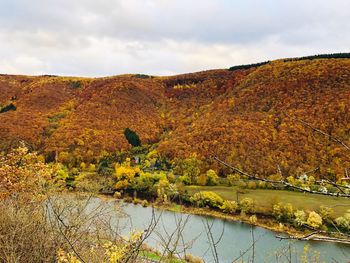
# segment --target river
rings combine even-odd
[[[153,218],[158,220],[157,226],[146,241],[147,244],[162,251],[165,242],[171,235],[173,240],[179,240],[171,243],[170,247],[174,246],[179,254],[188,253],[201,257],[207,262],[215,262],[213,254],[217,254],[219,261],[223,263],[231,262],[235,259],[240,259],[236,262],[252,262],[253,258],[255,263],[264,262],[301,262],[301,258],[304,254],[305,247],[308,246],[308,250],[309,262],[314,262],[314,259],[318,254],[319,262],[350,262],[350,245],[326,242],[287,240],[281,240],[275,237],[276,233],[260,227],[253,227],[244,223],[230,221],[209,217],[185,214],[183,213],[160,210],[127,203],[119,200],[109,199],[95,197],[91,199],[87,209],[92,210],[98,206],[109,212],[104,214],[109,215],[111,224],[112,225],[119,228],[122,234],[128,235],[133,229],[142,230],[147,228]],[[208,228],[212,234],[212,242],[217,243],[216,248],[216,253],[214,253],[209,241]],[[121,212],[116,212],[116,206]],[[180,227],[184,231],[179,231]],[[252,245],[254,242],[254,250]]]

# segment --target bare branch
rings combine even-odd
[[[60,227],[58,228],[61,234],[71,248],[74,253],[79,259],[80,260],[84,263],[86,262],[80,255],[76,250],[74,246],[67,236]],[[54,208],[52,203],[50,197],[48,199],[48,203],[49,203],[52,209],[54,215],[58,222],[59,222],[64,226],[67,228],[67,226],[65,225],[63,220]]]
[[[298,122],[299,122],[305,126],[306,126],[310,128],[316,132],[317,132],[327,137],[333,141],[336,142],[341,145],[346,149],[349,151],[350,151],[350,147],[341,140],[340,139],[325,132],[319,129],[314,127],[310,124],[304,121],[291,116],[288,116],[292,119]]]
[[[237,172],[245,176],[249,179],[254,180],[261,181],[273,184],[278,184],[282,185],[286,188],[292,188],[300,192],[306,192],[311,194],[315,194],[331,196],[338,197],[343,197],[350,198],[350,194],[342,193],[332,193],[317,191],[293,185],[283,180],[273,180],[257,177],[256,175],[252,175],[242,171],[239,169],[230,165],[216,157],[214,157],[215,160]]]
[[[319,235],[317,235],[322,233],[325,231],[316,231],[302,237],[294,236],[281,236],[277,235],[276,237],[280,239],[280,240],[287,239],[293,239],[305,241],[313,240],[314,241],[324,241],[333,242],[337,243],[350,244],[350,239],[346,238],[340,238],[325,236]]]
[[[210,246],[211,251],[214,258],[214,262],[217,263],[219,263],[219,259],[217,249],[217,242],[215,242],[212,231],[213,223],[209,224],[208,219],[207,217],[204,221],[205,221],[205,224],[206,232]],[[222,236],[223,235],[221,235],[220,240]]]

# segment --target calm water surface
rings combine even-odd
[[[240,258],[240,263],[243,257],[244,262],[251,262],[253,255],[252,243],[255,239],[254,250],[254,262],[288,262],[289,255],[292,254],[292,262],[300,262],[305,246],[309,246],[309,250],[311,255],[319,254],[320,262],[350,262],[350,246],[346,245],[327,242],[285,240],[281,240],[275,237],[277,233],[258,227],[252,227],[246,224],[207,217],[160,210],[154,210],[150,207],[143,207],[139,205],[129,204],[117,200],[107,199],[93,198],[90,203],[88,209],[92,209],[97,206],[102,206],[107,209],[111,224],[120,229],[126,236],[133,229],[142,230],[148,227],[153,217],[160,219],[155,229],[147,240],[147,244],[162,251],[164,244],[163,239],[168,240],[171,235],[176,242],[172,242],[171,246],[177,247],[177,252],[183,254],[184,250],[188,253],[204,258],[205,262],[214,262],[213,255],[207,233],[210,227],[214,242],[218,242],[217,246],[217,253],[221,263],[231,262],[235,259]],[[121,208],[122,214],[114,212],[116,206]],[[183,226],[183,231],[179,233],[178,226]],[[241,259],[239,255],[244,255]]]

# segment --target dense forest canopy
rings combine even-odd
[[[248,172],[267,177],[280,172],[285,176],[296,175],[317,168],[317,177],[340,178],[344,176],[345,169],[350,169],[350,152],[340,144],[304,125],[302,121],[350,145],[350,60],[348,55],[333,54],[302,58],[279,60],[231,68],[231,70],[214,70],[168,77],[149,77],[143,74],[98,78],[82,78],[50,76],[28,76],[0,75],[0,145],[2,150],[10,149],[23,141],[31,148],[44,154],[48,161],[59,157],[61,161],[97,163],[104,154],[131,149],[131,145],[124,134],[126,128],[136,133],[143,145],[155,144],[159,153],[171,160],[189,157],[194,155],[219,173],[225,169],[213,160],[216,156]]]

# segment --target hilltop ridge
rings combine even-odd
[[[319,176],[342,177],[345,168],[350,168],[350,154],[344,147],[315,132],[298,121],[302,120],[319,129],[340,139],[346,144],[350,145],[350,59],[345,54],[343,58],[285,59],[228,70],[224,69],[212,70],[166,77],[157,77],[140,74],[134,75],[125,75],[101,78],[82,78],[76,77],[0,75],[0,147],[5,150],[16,145],[21,141],[25,141],[31,148],[44,153],[49,160],[57,152],[67,152],[75,162],[95,162],[103,153],[130,149],[129,145],[123,134],[124,128],[129,128],[137,132],[143,144],[154,144],[160,153],[171,159],[184,158],[193,154],[218,170],[222,169],[211,158],[217,156],[247,171],[264,176],[276,174],[278,165],[285,176],[319,167]]]

